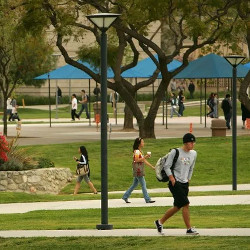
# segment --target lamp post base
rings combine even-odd
[[[97,226],[96,224],[96,229],[101,230],[112,230],[113,229],[113,225],[107,224],[98,224]]]

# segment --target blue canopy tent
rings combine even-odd
[[[65,79],[91,79],[93,78],[83,71],[71,65],[67,64],[68,65],[63,66],[52,71],[39,76],[34,79],[37,80],[44,80],[48,79],[48,74],[50,79],[56,79],[54,80]],[[126,70],[128,71],[122,73],[123,78],[130,78],[139,77],[137,76],[141,74],[140,73],[133,69],[129,70]],[[83,62],[80,60],[77,61],[82,64],[93,71],[93,72],[98,73],[98,70],[96,69],[88,63],[87,62]],[[113,71],[109,68],[107,73],[107,77],[109,78],[113,78],[114,76]]]
[[[248,68],[249,70],[250,68],[250,62],[245,64],[244,63],[244,67]]]
[[[208,54],[208,55],[201,57],[196,60],[190,62],[188,66],[174,77],[176,79],[202,79],[223,78],[231,78],[232,76],[232,66],[222,57],[218,55],[214,54]],[[237,68],[237,77],[240,78],[244,78],[248,72],[248,69],[244,67],[240,64]]]
[[[176,79],[205,79],[205,111],[206,109],[206,80],[216,78],[216,79],[223,78],[232,78],[232,66],[222,57],[218,55],[212,53],[197,59],[191,62],[190,62],[188,66],[174,77]],[[237,68],[237,77],[240,78],[244,78],[248,72],[247,68],[241,65],[240,64]],[[200,111],[201,115],[200,117],[202,117],[202,99],[200,99],[201,107]],[[206,114],[205,116],[205,128],[206,126]],[[203,93],[201,91],[200,98],[201,98],[202,94]],[[218,82],[217,84],[217,90],[218,88]],[[202,91],[202,87],[201,90]]]
[[[39,76],[34,79],[39,80],[48,80],[49,82],[49,96],[50,94],[50,81],[51,79],[55,80],[66,79],[72,80],[70,79],[89,79],[89,88],[90,90],[90,79],[92,79],[93,78],[83,71],[71,65],[68,64],[66,65],[54,70]],[[156,69],[156,65],[154,63],[150,58],[146,58],[138,62],[138,63],[135,67],[128,70],[122,73],[123,78],[146,78],[151,77]],[[171,71],[173,70],[181,65],[181,62],[177,61],[178,60],[174,60],[166,66],[169,68],[167,69]],[[77,61],[81,63],[96,73],[98,73],[97,69],[96,69],[88,63],[87,62],[83,62],[80,60]],[[107,73],[107,77],[109,78],[113,78],[114,76],[113,71],[109,68]],[[50,127],[51,125],[51,110],[50,112]],[[153,87],[153,94],[154,92],[154,85]],[[155,57],[158,58],[157,54]],[[89,95],[90,95],[90,91],[89,90]],[[161,76],[158,77],[161,78]],[[70,92],[69,95],[70,97]],[[89,121],[90,123],[90,118]]]

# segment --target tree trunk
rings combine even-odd
[[[144,119],[141,123],[140,121],[139,127],[140,133],[140,137],[145,138],[151,138],[155,139],[156,138],[155,136],[154,123],[155,125],[154,119],[146,119],[148,118]]]
[[[3,133],[7,138],[7,98],[3,93],[3,111],[4,113],[3,118],[3,122],[4,126],[3,129]]]
[[[133,121],[133,114],[132,112],[126,103],[125,104],[125,108],[124,112],[125,112],[124,120],[124,124],[123,129],[126,130],[134,130]]]
[[[244,104],[247,109],[250,110],[250,100],[249,96],[246,95],[247,91],[247,89],[250,85],[250,70],[248,73],[241,84],[239,92],[239,98],[240,102]]]

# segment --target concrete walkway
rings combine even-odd
[[[102,230],[42,230],[14,230],[0,231],[0,237],[6,238],[41,237],[124,237],[128,236],[141,237],[153,237],[176,236],[186,236],[186,229],[168,229],[166,228],[163,235],[157,233],[156,229],[124,229]],[[250,228],[213,228],[211,229],[197,229],[201,237],[202,236],[212,236],[216,237],[221,236],[241,236],[250,237]],[[193,235],[188,237],[194,237]]]
[[[96,124],[92,123],[90,127],[87,119],[83,121],[69,122],[70,119],[53,119],[51,128],[48,123],[48,119],[37,119],[38,124],[22,124],[19,141],[19,145],[55,144],[88,141],[100,141],[100,133],[101,129],[96,127]],[[194,134],[197,138],[202,137],[211,137],[212,133],[211,126],[211,118],[207,119],[206,128],[204,122],[200,123],[200,117],[178,117],[168,118],[168,126],[164,125],[162,118],[158,117],[155,122],[155,135],[157,139],[164,138],[181,138],[186,133],[190,131],[190,123],[192,123],[192,129]],[[139,131],[135,121],[133,131],[123,131],[123,118],[118,118],[117,123],[113,117],[108,125],[108,140],[121,140],[119,139],[132,140],[139,136]],[[237,135],[243,135],[250,136],[250,129],[241,129],[241,117],[238,117]],[[12,123],[8,125],[8,136],[13,137],[17,136],[16,123]],[[232,136],[232,130],[226,130],[226,136]],[[0,132],[2,126],[0,124]]]
[[[68,201],[46,202],[20,203],[0,204],[0,214],[4,214],[25,213],[32,211],[47,210],[59,210],[82,209],[101,209],[101,200],[83,200],[81,201]],[[250,195],[219,195],[217,196],[193,196],[189,197],[190,202],[191,206],[229,205],[250,205]],[[128,200],[132,203],[127,204],[121,199],[109,199],[109,208],[132,207],[149,207],[164,206],[164,207],[173,205],[173,197],[154,197],[151,199],[157,201],[154,203],[145,203],[144,198],[132,198]]]
[[[101,209],[101,200],[96,200],[59,201],[53,202],[42,202],[20,203],[0,204],[0,214],[4,214],[25,213],[32,211],[45,210],[57,210],[80,209]],[[218,195],[216,196],[190,196],[189,198],[192,206],[199,206],[222,205],[250,205],[250,195]],[[173,202],[173,197],[155,197],[151,198],[157,202],[153,203],[145,203],[144,198],[133,198],[129,199],[132,203],[127,204],[121,199],[109,199],[109,208],[130,207],[144,207],[167,206],[172,206]],[[204,186],[190,187],[190,191],[214,191],[231,190],[229,185],[216,185],[214,186]],[[151,193],[169,192],[167,188],[163,189],[149,189],[148,192]],[[250,190],[250,184],[242,184],[237,186],[238,190]],[[126,191],[120,191],[116,192],[109,192],[112,193],[120,193],[122,197],[122,194]],[[141,190],[135,190],[134,193],[141,193]]]

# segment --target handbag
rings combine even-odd
[[[78,164],[77,165],[76,174],[80,176],[83,176],[88,174],[89,172],[89,166],[85,164],[86,165]]]
[[[134,162],[132,163],[133,171],[133,177],[140,177],[145,176],[144,166],[144,162]]]

